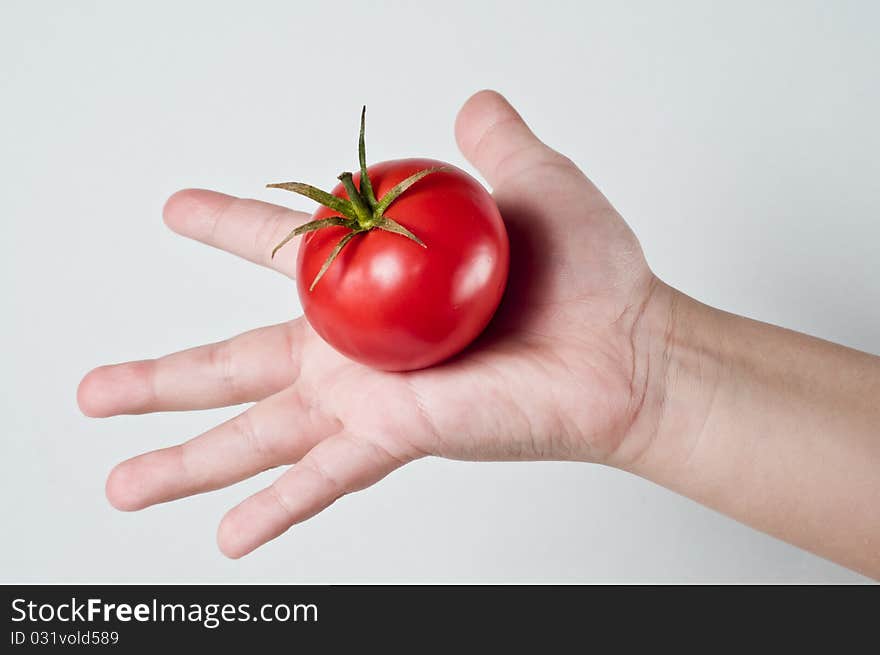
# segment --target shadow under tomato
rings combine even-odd
[[[550,235],[542,217],[520,206],[511,206],[496,198],[508,234],[510,253],[510,265],[507,284],[498,308],[486,328],[472,343],[459,353],[433,367],[454,366],[480,350],[499,347],[525,326],[534,314],[534,306],[542,300],[542,296],[551,285],[549,278],[552,274],[550,256],[551,248]]]

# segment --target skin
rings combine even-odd
[[[468,99],[455,122],[459,148],[491,185],[510,237],[510,281],[499,312],[482,337],[458,357],[437,367],[408,373],[382,373],[347,360],[324,343],[302,318],[161,358],[96,368],[81,381],[77,397],[83,413],[96,417],[173,410],[189,410],[253,402],[242,414],[180,445],[147,453],[118,464],[107,480],[107,497],[115,507],[128,511],[227,486],[271,467],[293,464],[274,483],[229,511],[220,523],[217,542],[226,555],[238,558],[326,508],[340,496],[368,487],[407,462],[428,455],[470,460],[576,460],[618,467],[654,481],[764,531],[876,578],[880,571],[880,358],[707,307],[664,284],[648,267],[636,237],[607,200],[571,161],[540,142],[502,96],[486,90]],[[292,276],[295,247],[270,260],[271,247],[309,216],[277,206],[203,190],[185,190],[169,198],[163,217],[172,230]],[[348,403],[367,394],[383,399],[381,403]]]

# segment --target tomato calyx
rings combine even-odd
[[[279,249],[295,237],[313,231],[329,227],[344,227],[350,230],[334,247],[309,287],[310,292],[326,272],[345,246],[357,235],[374,229],[378,229],[404,236],[426,249],[426,244],[408,229],[384,214],[391,204],[414,184],[428,175],[445,169],[446,167],[435,167],[418,171],[397,184],[380,198],[376,198],[367,170],[365,144],[365,105],[361,114],[358,150],[360,170],[360,190],[355,184],[351,172],[343,172],[338,177],[346,191],[349,199],[341,198],[318,188],[301,182],[291,182],[268,184],[268,188],[284,189],[312,199],[340,215],[311,221],[297,227],[275,246],[271,254],[272,259]]]

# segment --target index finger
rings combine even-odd
[[[278,271],[290,277],[294,277],[296,257],[296,243],[290,242],[272,258],[272,251],[293,229],[309,220],[308,214],[253,199],[245,199],[204,189],[186,189],[175,193],[166,202],[163,212],[164,221],[174,232],[226,251],[258,264]]]

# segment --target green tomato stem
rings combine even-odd
[[[355,212],[358,222],[362,228],[367,229],[374,225],[374,221],[373,210],[367,206],[366,202],[358,190],[353,181],[353,175],[349,172],[344,172],[337,177],[342,183],[345,188]]]
[[[361,175],[360,180],[360,191],[372,211],[378,203],[375,197],[370,178],[367,171],[365,143],[365,116],[366,106],[363,106],[362,110],[360,128],[358,149],[359,153],[359,162]]]
[[[358,234],[374,229],[379,229],[405,237],[426,249],[426,244],[408,229],[384,214],[391,204],[416,182],[433,173],[445,170],[442,166],[419,171],[400,182],[377,200],[367,169],[365,143],[365,105],[362,110],[358,147],[360,171],[360,191],[356,186],[351,172],[343,172],[338,177],[346,191],[348,199],[341,198],[309,185],[297,182],[281,183],[266,185],[271,188],[280,188],[300,194],[316,201],[341,215],[311,221],[298,227],[285,237],[270,253],[273,258],[278,250],[296,236],[312,231],[334,226],[345,227],[351,230],[334,247],[309,287],[311,291],[348,243]]]

